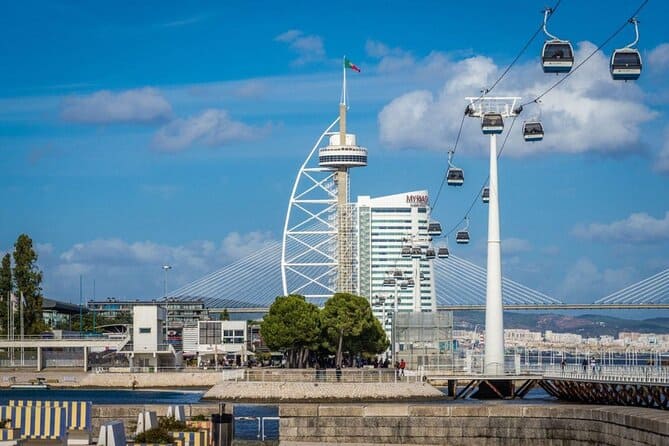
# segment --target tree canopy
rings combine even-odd
[[[318,347],[320,331],[319,310],[315,305],[308,303],[304,297],[299,295],[278,296],[261,324],[260,332],[264,341],[271,350],[282,350],[286,353],[289,367],[305,367],[310,351]]]
[[[10,298],[10,294],[13,289],[12,282],[11,256],[8,252],[2,259],[2,262],[0,268],[0,333],[5,333],[8,328],[8,320],[9,308],[8,303]]]
[[[326,302],[321,314],[321,323],[324,328],[325,336],[331,347],[336,353],[336,365],[341,367],[343,351],[379,354],[386,350],[389,344],[386,336],[380,324],[373,314],[368,300],[363,297],[347,293],[336,293]]]
[[[380,354],[387,350],[389,343],[380,322],[374,317],[368,301],[362,297],[345,293],[337,293],[327,301],[322,311],[308,301],[301,295],[278,296],[261,324],[261,336],[270,349],[284,351],[290,367],[305,367],[310,353],[325,354],[336,353],[336,365],[341,366],[343,353],[356,354]]]
[[[21,234],[16,241],[13,254],[14,264],[13,276],[16,293],[19,298],[22,294],[25,300],[24,313],[25,334],[37,334],[45,330],[46,326],[43,321],[42,316],[42,309],[43,299],[41,286],[42,274],[36,264],[38,255],[33,248],[32,238],[25,234]]]

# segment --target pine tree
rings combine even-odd
[[[12,290],[12,279],[11,260],[11,256],[8,252],[3,258],[0,268],[0,333],[7,333],[8,329],[8,318],[9,310],[8,303],[10,299],[9,295]]]
[[[41,286],[42,276],[41,272],[36,264],[37,258],[37,254],[33,248],[33,243],[31,238],[25,234],[21,234],[14,245],[15,249],[13,254],[14,262],[14,271],[13,276],[16,293],[20,300],[21,293],[25,300],[25,304],[23,314],[24,320],[25,334],[38,334],[46,329],[42,316],[42,307],[43,299]]]

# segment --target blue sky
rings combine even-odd
[[[1,168],[0,251],[9,251],[19,233],[28,233],[38,246],[46,296],[77,302],[80,273],[85,279],[84,297],[91,297],[94,279],[97,297],[153,298],[162,294],[162,263],[172,264],[168,288],[183,285],[280,238],[289,195],[297,170],[320,133],[336,115],[340,89],[341,57],[345,54],[363,70],[349,76],[349,128],[370,151],[369,167],[353,171],[351,195],[382,195],[426,188],[435,196],[446,167],[446,151],[454,144],[466,97],[492,84],[541,24],[543,1],[496,2],[341,2],[328,8],[312,2],[214,2],[25,2],[6,4],[0,20],[0,164]],[[499,163],[505,275],[567,302],[588,302],[668,267],[669,249],[669,36],[666,31],[667,2],[651,0],[639,15],[644,72],[638,82],[613,82],[606,69],[611,50],[633,41],[633,26],[628,26],[570,78],[544,97],[540,112],[547,131],[544,142],[522,143],[518,120]],[[642,2],[563,0],[549,23],[550,32],[575,43],[577,64],[612,34]],[[454,161],[466,171],[467,185],[443,190],[434,214],[447,228],[457,225],[487,175],[486,142],[474,120],[467,119]],[[542,73],[538,61],[543,35],[538,36],[493,93],[530,98],[544,91],[559,78]],[[471,214],[472,245],[456,248],[458,255],[485,265],[486,208],[478,203]],[[540,109],[528,106],[526,118]]]

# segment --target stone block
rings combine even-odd
[[[318,408],[318,416],[323,417],[360,417],[364,416],[364,406],[340,405],[319,405]]]
[[[532,418],[549,418],[553,416],[553,414],[550,408],[545,406],[541,406],[537,405],[538,406],[523,406],[523,411],[522,416],[525,418],[531,417]]]
[[[522,417],[524,413],[524,407],[515,405],[505,404],[496,404],[488,407],[488,416],[493,417]]]
[[[376,404],[372,405],[364,406],[364,412],[363,416],[368,417],[377,416],[400,417],[405,417],[409,416],[409,406],[405,404]]]
[[[444,404],[442,405],[425,405],[409,406],[409,410],[408,414],[412,417],[447,417],[451,415],[451,406]]]
[[[455,405],[451,407],[451,417],[488,417],[488,408],[483,405],[470,405],[472,406],[464,405]]]
[[[301,417],[318,416],[318,404],[281,404],[279,407],[279,417]]]
[[[454,423],[463,427],[464,428],[487,428],[489,425],[489,417],[481,417],[473,416],[471,417],[458,417],[454,419]]]

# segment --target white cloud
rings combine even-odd
[[[233,94],[241,98],[257,98],[261,96],[268,91],[268,87],[266,83],[260,80],[251,80],[247,81],[241,82],[237,88],[233,90]]]
[[[625,267],[617,269],[613,268],[601,270],[588,258],[580,258],[569,268],[562,283],[561,292],[565,297],[565,300],[569,302],[593,302],[605,295],[620,289],[632,283],[638,276],[637,271],[632,267]]]
[[[666,211],[664,218],[657,219],[645,213],[634,213],[625,219],[609,223],[591,223],[587,225],[578,225],[572,230],[572,234],[579,238],[588,239],[607,242],[611,241],[618,242],[653,242],[663,240],[669,240],[669,211]]]
[[[147,88],[136,89],[119,92],[113,92],[106,90],[96,92],[89,95],[66,98],[63,102],[61,110],[61,116],[65,121],[96,124],[119,123],[147,123],[166,120],[172,115],[172,107],[157,89],[146,87]]]
[[[44,273],[44,283],[45,295],[64,300],[78,294],[78,277],[83,274],[87,286],[95,279],[99,296],[148,297],[157,297],[162,291],[164,273],[161,266],[167,263],[173,267],[168,274],[168,288],[173,289],[197,279],[210,272],[259,250],[275,242],[269,232],[252,232],[244,234],[233,232],[218,242],[204,240],[178,245],[167,245],[149,241],[130,242],[119,239],[98,239],[75,244],[58,254],[50,244],[38,245],[40,267]]]
[[[527,252],[532,250],[532,246],[530,242],[524,239],[516,238],[507,238],[502,241],[502,250],[505,255],[509,255]]]
[[[543,98],[541,109],[546,135],[544,141],[532,144],[523,142],[521,134],[522,121],[539,113],[537,105],[526,106],[524,112],[516,121],[505,150],[506,155],[524,156],[540,152],[581,153],[591,151],[604,153],[640,151],[640,125],[656,117],[656,113],[642,104],[643,94],[638,85],[632,83],[616,82],[611,79],[608,70],[608,58],[598,51],[593,57],[568,79]],[[416,62],[414,73],[417,79],[427,76],[445,79],[440,89],[410,91],[390,101],[378,115],[381,142],[392,148],[419,148],[437,150],[449,148],[455,141],[466,103],[464,97],[477,95],[482,88],[489,87],[502,71],[492,59],[480,56],[470,57],[463,60],[452,60],[444,53],[434,53]],[[514,67],[491,95],[519,95],[526,101],[545,91],[560,78],[544,74],[536,62]],[[470,118],[464,123],[461,145],[469,151],[473,148],[484,150],[486,145],[481,138],[478,122]],[[582,60],[596,48],[590,42],[581,42],[576,53],[576,60]],[[381,55],[391,51],[376,43],[369,48],[374,54]],[[507,118],[505,125],[510,128],[512,120]]]
[[[379,59],[377,69],[379,73],[390,73],[402,70],[412,66],[415,64],[415,59],[410,53],[399,48],[390,48],[381,42],[372,40],[367,40],[365,47],[366,53],[371,57]]]
[[[294,64],[299,65],[314,61],[321,60],[325,57],[325,52],[323,42],[321,37],[316,35],[305,35],[302,31],[293,29],[285,32],[275,37],[275,41],[288,44],[291,49],[298,54],[298,59],[294,60]]]
[[[211,147],[217,147],[235,141],[249,140],[259,136],[268,129],[258,129],[232,119],[227,111],[218,109],[207,109],[198,115],[184,119],[175,119],[158,130],[154,135],[153,144],[158,150],[173,152],[184,149],[194,144],[199,144]]]
[[[648,59],[647,66],[655,72],[662,73],[660,72],[666,73],[666,70],[669,69],[669,43],[663,43],[654,48],[648,55]]]
[[[654,170],[660,173],[665,174],[669,174],[669,126],[666,126],[664,133],[664,137],[661,139],[665,142],[662,147],[658,153],[655,160],[654,166]]]

